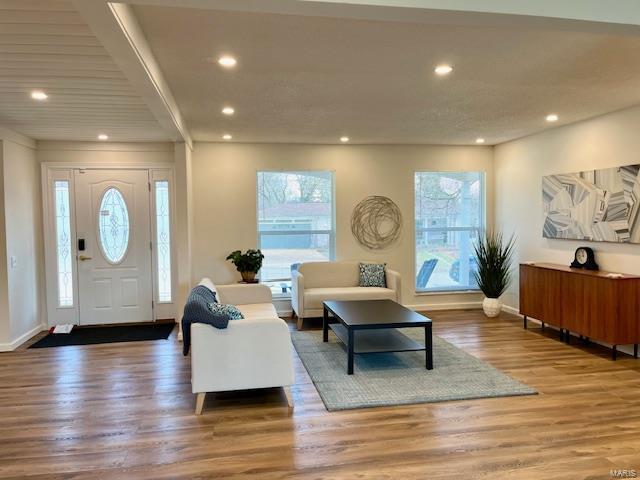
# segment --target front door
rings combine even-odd
[[[74,170],[77,250],[77,266],[79,301],[79,324],[102,324],[153,321],[152,257],[151,244],[149,174],[148,170]]]

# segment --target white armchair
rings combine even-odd
[[[293,405],[288,387],[294,383],[292,348],[288,326],[278,315],[272,303],[270,289],[264,285],[219,285],[214,287],[210,279],[205,279],[199,283],[217,291],[219,302],[237,306],[245,318],[241,320],[231,320],[226,329],[219,329],[207,324],[195,323],[191,325],[191,369],[192,392],[197,395],[196,404],[196,414],[202,413],[206,392],[212,392],[277,387],[284,386],[289,408]]]
[[[386,288],[380,287],[359,287],[359,262],[351,261],[342,261],[340,262],[317,262],[301,263],[296,272],[292,272],[292,309],[298,318],[297,327],[301,329],[305,318],[321,317],[323,313],[322,302],[326,300],[373,300],[390,299],[401,303],[401,277],[399,273],[389,269],[386,270]]]

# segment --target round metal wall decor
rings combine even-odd
[[[400,236],[402,227],[402,216],[399,208],[390,198],[382,196],[368,196],[355,207],[351,217],[351,229],[354,236],[359,243],[366,248],[372,250],[381,250],[389,247],[397,241]]]

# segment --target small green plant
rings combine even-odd
[[[256,275],[262,266],[264,257],[261,250],[248,249],[244,254],[240,250],[232,251],[225,259],[232,262],[240,273],[244,282],[254,282]]]
[[[515,246],[515,237],[512,235],[506,242],[501,232],[488,231],[479,235],[477,243],[474,247],[478,267],[474,274],[477,284],[487,298],[497,299],[504,293],[509,286],[512,280],[510,269],[513,258],[513,254]]]

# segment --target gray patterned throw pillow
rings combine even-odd
[[[223,304],[217,303],[209,303],[208,306],[211,311],[214,315],[224,317],[230,320],[235,320],[244,318],[241,312],[236,306],[232,305]]]
[[[360,273],[359,284],[360,287],[381,287],[386,288],[386,264],[374,264],[360,263],[359,266]]]

